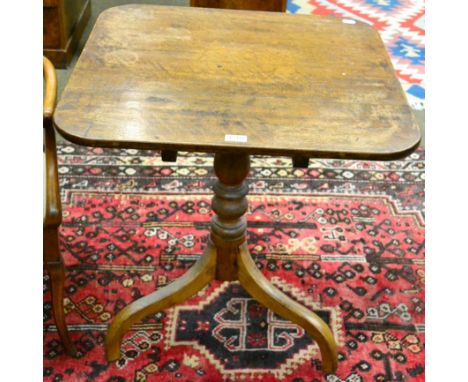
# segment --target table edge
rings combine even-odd
[[[126,141],[128,140],[114,141],[95,139],[91,139],[70,134],[59,127],[54,119],[54,126],[57,132],[68,141],[83,146],[111,148],[151,150],[170,150],[192,152],[219,153],[234,152],[241,152],[251,155],[282,156],[305,156],[311,158],[334,158],[364,160],[394,160],[403,158],[407,156],[417,149],[422,139],[422,135],[418,126],[415,126],[414,132],[418,134],[406,144],[403,144],[395,150],[391,151],[372,152],[356,151],[339,152],[324,150],[285,149],[242,146],[234,145],[230,146],[222,145],[200,145],[189,143],[191,144],[156,142]]]

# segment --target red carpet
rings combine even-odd
[[[184,304],[149,317],[139,324],[125,337],[120,361],[110,364],[105,361],[103,344],[108,324],[127,303],[169,283],[184,273],[200,255],[207,237],[210,216],[210,187],[214,179],[211,169],[212,159],[206,155],[181,155],[176,166],[163,163],[150,151],[90,149],[69,144],[58,147],[65,213],[61,233],[63,255],[68,269],[66,284],[66,315],[72,338],[81,354],[77,360],[65,355],[51,318],[50,298],[46,275],[44,279],[44,381],[277,381],[312,382],[325,380],[316,345],[300,328],[276,316],[251,299],[237,283],[214,283]],[[328,381],[424,381],[424,151],[419,151],[404,160],[388,162],[371,162],[332,160],[312,160],[308,169],[293,169],[289,158],[253,157],[250,179],[248,223],[249,248],[262,272],[281,289],[315,311],[329,323],[339,344],[339,366],[336,376],[328,376]]]

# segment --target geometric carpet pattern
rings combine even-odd
[[[290,158],[253,156],[249,175],[248,243],[249,249],[258,268],[279,289],[318,314],[329,325],[338,344],[339,362],[336,375],[324,376],[317,344],[301,328],[281,318],[252,299],[238,283],[213,282],[184,303],[152,315],[134,325],[124,338],[119,361],[106,363],[103,343],[109,323],[126,304],[169,284],[186,272],[202,254],[206,242],[211,216],[211,188],[215,179],[211,155],[179,153],[177,164],[163,163],[155,151],[91,148],[65,143],[58,146],[59,171],[63,205],[63,223],[60,229],[60,244],[67,270],[65,285],[65,313],[71,337],[79,352],[77,359],[65,355],[52,318],[48,275],[44,273],[44,381],[99,381],[108,382],[139,381],[268,381],[305,382],[424,381],[424,315],[424,151],[418,150],[405,159],[386,162],[312,159],[308,169],[293,169]]]
[[[313,14],[327,16],[334,16],[351,19],[371,25],[378,30],[386,46],[396,72],[411,106],[416,109],[424,109],[425,93],[424,79],[425,65],[425,5],[424,0],[288,0],[288,12],[300,14]]]

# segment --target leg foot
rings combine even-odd
[[[192,296],[200,290],[214,278],[216,263],[216,248],[210,243],[202,256],[192,268],[187,271],[184,275],[167,286],[135,301],[126,306],[124,309],[117,314],[109,328],[106,339],[106,355],[108,361],[114,361],[120,358],[120,348],[123,337],[133,324],[139,321],[150,314],[157,312],[184,301]]]
[[[58,333],[61,339],[65,349],[68,355],[73,356],[77,356],[77,351],[72,341],[70,340],[65,319],[63,304],[64,293],[64,285],[65,273],[64,266],[62,261],[55,262],[49,262],[45,264],[50,277],[50,283],[52,299],[52,304],[53,314]]]
[[[284,318],[293,322],[305,329],[309,334],[318,344],[322,357],[323,369],[326,374],[332,373],[336,370],[337,364],[337,346],[331,331],[324,321],[314,313],[302,305],[293,300],[273,286],[263,275],[257,268],[244,243],[240,248],[238,259],[239,277],[240,282],[250,295],[271,310]]]

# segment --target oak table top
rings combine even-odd
[[[100,15],[56,109],[54,120],[57,130],[73,142],[96,146],[218,152],[235,151],[250,154],[272,154],[388,159],[405,155],[419,143],[420,132],[378,32],[366,24],[328,17],[274,13],[144,5],[127,5],[109,9]]]

